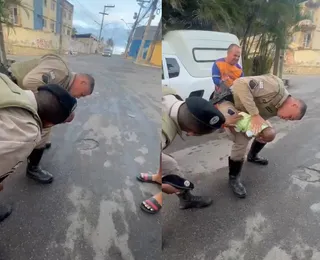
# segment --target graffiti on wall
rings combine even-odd
[[[41,38],[39,38],[35,40],[35,45],[37,48],[46,49],[51,49],[52,47],[52,40],[48,40]]]

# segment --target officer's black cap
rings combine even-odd
[[[65,115],[65,119],[67,119],[77,106],[77,102],[76,98],[72,97],[68,91],[59,85],[55,84],[47,84],[49,85],[45,85],[38,88],[38,91],[48,91],[54,95],[57,99],[62,107]]]
[[[221,112],[216,108],[215,108],[213,104],[203,98],[199,97],[190,97],[185,100],[185,102],[190,112],[197,120],[202,126],[203,128],[216,129],[220,128],[225,122],[225,118]]]

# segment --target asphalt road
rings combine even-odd
[[[291,79],[292,85],[289,89],[292,94],[306,100],[308,104],[308,111],[303,121],[299,122],[284,122],[276,119],[272,121],[278,132],[278,137],[273,143],[269,144],[261,154],[270,160],[270,164],[264,167],[245,164],[243,171],[243,181],[246,186],[248,194],[247,198],[243,200],[234,197],[227,183],[227,159],[231,143],[225,139],[225,134],[216,134],[204,137],[186,137],[186,143],[178,139],[171,148],[170,152],[178,161],[185,175],[197,185],[194,193],[208,195],[214,198],[214,203],[211,207],[199,210],[190,210],[182,211],[176,208],[178,201],[176,197],[165,195],[162,216],[163,234],[165,241],[163,255],[163,259],[206,260],[320,260],[320,242],[319,238],[320,228],[320,122],[319,118],[320,108],[320,90],[319,85],[320,77],[302,77],[296,76]]]
[[[93,95],[79,101],[75,119],[71,124],[54,127],[52,139],[52,148],[45,153],[41,166],[55,175],[55,180],[50,186],[39,185],[25,177],[25,171],[16,174],[6,180],[5,189],[0,195],[0,201],[14,203],[14,211],[10,217],[0,225],[0,260],[148,260],[156,260],[161,251],[161,233],[160,216],[150,216],[140,211],[139,205],[142,200],[157,192],[157,187],[150,184],[139,184],[134,177],[141,172],[156,171],[159,163],[160,101],[161,91],[160,84],[161,70],[153,68],[139,66],[118,56],[109,57],[93,56],[84,56],[70,57],[69,62],[72,69],[77,72],[91,73],[96,78],[96,88]]]

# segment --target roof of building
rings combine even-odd
[[[74,38],[94,38],[92,39],[97,40],[96,35],[95,37],[92,33],[89,33],[85,34],[76,34],[75,33]]]
[[[74,7],[73,4],[72,5],[69,1],[65,0],[64,0],[64,4],[71,6],[73,8]]]

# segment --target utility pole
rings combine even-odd
[[[143,39],[140,46],[138,54],[136,60],[137,63],[143,59],[143,52],[145,43],[149,32],[151,23],[154,18],[154,14],[156,10],[157,6],[159,0],[153,0],[152,5],[153,5],[152,8],[149,18],[148,23],[143,36]]]
[[[138,24],[141,12],[144,7],[144,3],[150,3],[151,0],[137,0],[137,1],[140,6],[140,8],[138,14],[135,13],[134,20],[135,18],[135,21],[133,25],[132,29],[128,38],[128,39],[125,51],[125,57],[129,56],[128,55],[129,47],[133,39],[133,35],[136,28]]]
[[[103,12],[99,12],[101,15],[102,13],[102,20],[100,29],[99,38],[99,45],[100,43],[102,30],[103,30],[104,19],[105,15],[108,15],[108,13],[106,13],[106,9],[109,8],[113,8],[116,6],[114,5],[105,5],[104,8]]]
[[[148,56],[147,57],[147,62],[150,63],[151,61],[151,60],[155,47],[156,44],[159,39],[159,37],[161,34],[162,25],[162,21],[160,20],[158,25],[157,30],[154,37],[151,47],[151,49]]]
[[[59,45],[59,54],[62,55],[63,55],[63,27],[64,29],[63,25],[63,21],[64,11],[63,5],[64,1],[62,1],[60,5],[61,13],[60,26],[60,30]]]

